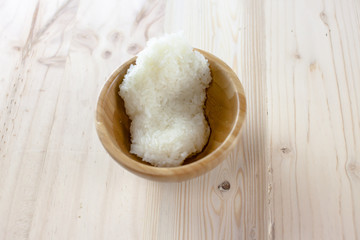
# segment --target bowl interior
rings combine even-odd
[[[209,61],[212,78],[212,82],[210,86],[207,90],[207,99],[205,105],[205,111],[211,130],[209,141],[201,153],[187,159],[181,167],[172,168],[172,175],[176,168],[183,168],[188,165],[192,165],[217,151],[227,141],[233,141],[234,139],[228,136],[238,134],[245,115],[246,104],[243,89],[238,79],[232,70],[220,60],[214,56],[208,53],[199,50]],[[144,168],[148,167],[155,168],[143,161],[138,157],[130,153],[130,121],[126,113],[123,100],[118,94],[119,90],[119,85],[131,64],[135,64],[136,58],[132,58],[115,71],[104,86],[99,97],[97,113],[97,131],[104,146],[116,161],[123,165],[126,160],[125,167],[132,171],[132,166]],[[208,169],[213,168],[216,164],[203,165],[203,169]],[[129,161],[133,161],[129,166]],[[139,174],[139,169],[135,170]]]

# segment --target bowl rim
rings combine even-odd
[[[119,73],[123,68],[123,67],[132,63],[137,58],[135,56],[125,62],[115,69],[107,79],[100,91],[97,102],[95,115],[96,129],[99,139],[103,146],[115,161],[128,170],[136,174],[149,179],[167,181],[186,180],[200,175],[214,168],[223,160],[224,156],[235,144],[245,120],[247,107],[246,106],[246,99],[244,89],[239,79],[236,74],[227,64],[217,57],[212,54],[200,49],[194,48],[194,50],[200,52],[207,59],[216,62],[227,72],[233,86],[237,90],[236,100],[239,107],[237,109],[235,122],[230,132],[221,145],[217,147],[214,151],[202,158],[188,164],[175,167],[157,167],[137,162],[125,154],[111,141],[109,141],[110,138],[109,134],[101,120],[103,116],[98,112],[102,104],[105,100],[106,95],[116,81]],[[241,100],[241,96],[244,96]]]

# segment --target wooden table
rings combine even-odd
[[[131,239],[360,239],[360,2],[352,0],[277,0],[181,1],[105,0],[34,1],[7,0],[0,2],[0,65],[0,239]],[[193,46],[211,52],[224,60],[236,71],[246,90],[248,105],[248,114],[239,144],[221,165],[209,173],[193,180],[180,183],[161,183],[148,181],[133,175],[114,162],[101,146],[95,130],[94,111],[98,94],[106,78],[113,69],[141,50],[149,38],[182,29]],[[218,187],[225,179],[231,183],[230,191],[221,191]]]

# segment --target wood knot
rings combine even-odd
[[[328,20],[328,18],[325,12],[323,10],[320,14],[320,18],[323,23],[328,27],[329,27]]]
[[[16,51],[21,51],[21,47],[19,46],[13,46],[13,49]]]
[[[317,63],[316,62],[312,62],[309,66],[309,68],[311,72],[315,71],[317,67]]]
[[[88,49],[91,54],[98,44],[99,40],[97,34],[89,30],[79,30],[75,35],[74,39],[74,43],[78,46],[82,46],[83,48]]]
[[[291,152],[291,150],[287,147],[285,146],[280,149],[280,150],[283,154],[287,154]]]
[[[218,187],[219,190],[223,192],[224,191],[229,191],[231,186],[229,181],[225,180],[225,181],[221,183]]]
[[[252,240],[258,239],[257,236],[257,231],[255,226],[254,225],[251,229],[250,234],[250,239],[254,239]]]
[[[128,53],[131,54],[135,55],[143,49],[143,47],[138,44],[134,43],[130,45],[127,50]]]
[[[102,55],[103,58],[106,59],[110,58],[112,54],[110,51],[107,50],[103,52]]]
[[[348,164],[347,163],[346,170],[349,174],[350,174],[354,176],[356,176],[360,178],[360,164],[355,163],[357,162],[352,162]]]
[[[124,37],[122,33],[115,31],[111,33],[108,36],[108,40],[114,43],[120,42],[122,41]]]

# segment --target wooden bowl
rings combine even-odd
[[[130,153],[130,132],[129,134],[130,121],[125,111],[123,99],[118,95],[119,90],[119,86],[130,65],[135,63],[136,57],[133,58],[126,62],[114,71],[103,87],[98,100],[96,112],[96,127],[98,135],[104,147],[113,158],[121,165],[128,170],[138,175],[149,179],[163,181],[183,181],[200,175],[212,169],[225,159],[226,154],[234,144],[245,118],[246,110],[246,101],[243,88],[238,78],[231,68],[218,58],[211,54],[201,50],[195,49],[204,55],[209,62],[212,76],[212,82],[207,91],[207,99],[205,105],[205,111],[211,130],[209,141],[201,153],[187,159],[180,167],[155,167],[143,161],[138,157]]]

